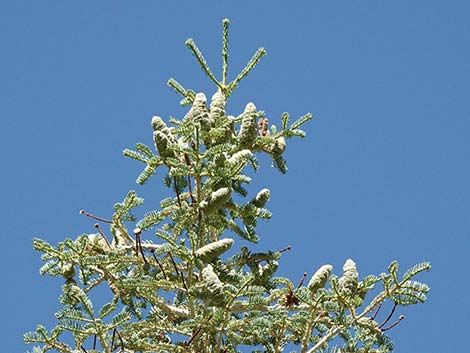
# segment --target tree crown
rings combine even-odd
[[[252,180],[246,173],[247,168],[258,169],[257,154],[268,153],[279,172],[286,173],[287,167],[283,157],[287,139],[306,136],[301,127],[313,117],[309,112],[292,122],[288,112],[281,115],[279,128],[269,124],[268,118],[251,101],[239,115],[226,114],[226,103],[235,89],[267,52],[262,48],[258,49],[241,72],[228,83],[228,20],[223,20],[222,79],[217,79],[193,40],[188,38],[186,44],[207,76],[216,86],[209,103],[205,95],[188,89],[171,77],[167,84],[182,96],[181,105],[190,107],[182,119],[171,118],[168,123],[156,115],[151,119],[154,149],[140,142],[123,154],[144,164],[143,170],[137,178],[137,184],[144,184],[161,169],[165,172],[164,183],[175,195],[161,200],[159,209],[148,211],[139,221],[131,211],[144,203],[135,191],[129,191],[123,201],[115,205],[111,219],[98,218],[82,209],[81,213],[97,220],[95,232],[64,240],[55,247],[41,239],[33,239],[34,248],[43,252],[40,273],[64,278],[60,300],[62,307],[56,314],[57,326],[49,331],[39,324],[35,332],[25,334],[26,342],[41,344],[33,348],[34,353],[52,350],[65,353],[90,352],[237,352],[251,348],[257,351],[279,352],[297,345],[301,352],[390,352],[394,346],[385,333],[402,320],[390,322],[396,307],[424,302],[429,288],[426,284],[413,280],[415,275],[430,268],[429,262],[420,263],[399,276],[397,261],[392,262],[385,273],[360,278],[353,260],[346,260],[341,275],[335,276],[331,265],[323,265],[306,281],[307,274],[296,284],[286,278],[276,276],[279,258],[289,247],[278,251],[252,252],[245,246],[234,252],[235,236],[254,243],[259,240],[256,230],[257,221],[271,218],[271,212],[266,207],[271,191],[265,187],[249,198],[246,186]],[[109,301],[97,310],[90,297],[98,286],[109,287]],[[392,312],[384,319],[378,322],[378,312],[385,302],[392,302]],[[110,224],[111,241],[101,225]],[[151,230],[157,238],[147,236]],[[71,332],[73,339],[66,338]]]

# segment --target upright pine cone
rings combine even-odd
[[[211,120],[215,122],[221,118],[225,115],[225,104],[226,104],[224,95],[219,90],[212,96],[210,106],[210,111],[209,115]]]
[[[224,187],[213,192],[204,200],[199,204],[199,208],[204,211],[207,212],[217,211],[217,209],[224,205],[230,199],[231,195],[231,189]]]
[[[210,264],[208,264],[202,271],[204,290],[207,294],[205,298],[206,303],[210,306],[224,306],[226,299],[223,288],[223,283],[222,283]]]
[[[308,288],[312,293],[313,296],[316,293],[318,289],[323,288],[324,288],[330,275],[332,271],[332,266],[328,264],[320,267],[315,273],[310,280],[308,284]]]
[[[213,123],[213,121],[210,117],[206,102],[207,102],[206,96],[202,93],[197,93],[194,99],[193,105],[190,111],[190,116],[192,120],[199,123],[201,127],[201,129],[205,131],[209,131]]]
[[[234,240],[229,238],[225,238],[208,244],[196,250],[195,254],[201,261],[205,263],[209,263],[216,259],[225,252],[229,250],[233,246]]]
[[[241,148],[251,148],[257,136],[256,115],[256,106],[251,102],[246,105],[243,115],[240,130],[238,137],[239,143]]]
[[[153,116],[151,124],[154,131],[153,135],[155,147],[159,154],[162,158],[169,157],[173,157],[175,153],[168,148],[171,144],[175,143],[174,137],[170,130],[162,119],[157,116]]]
[[[347,259],[343,267],[343,276],[339,279],[338,283],[340,291],[346,294],[350,295],[355,293],[357,289],[358,285],[358,274],[355,263],[352,259]]]

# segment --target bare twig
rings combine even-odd
[[[95,225],[94,223],[94,227],[98,230],[99,233],[105,241],[109,249],[111,249],[111,246],[107,238],[103,232],[102,231],[98,223],[96,223]]]
[[[120,352],[124,352],[124,343],[121,335],[117,329],[116,328],[116,332],[120,341],[121,348]]]
[[[160,269],[163,274],[165,279],[168,280],[168,278],[164,270],[164,269],[156,256],[154,251],[152,250],[151,252]]]
[[[290,245],[286,247],[281,249],[282,250],[277,251],[280,253],[287,252],[285,251],[290,251],[292,248]]]
[[[325,344],[331,339],[337,335],[340,331],[344,329],[344,327],[342,326],[337,326],[324,336],[309,350],[305,353],[311,353],[315,352]]]
[[[379,328],[382,328],[391,318],[392,317],[397,306],[397,304],[395,303],[390,313],[386,319],[379,325]]]
[[[177,180],[177,178],[175,177],[173,178],[174,182],[174,186],[177,197],[177,200],[179,208],[181,208],[181,202],[180,197],[179,186]]]
[[[89,213],[82,209],[81,211],[80,209],[80,214],[84,214],[86,216],[99,221],[107,223],[113,223],[113,221],[105,219],[102,218],[94,215],[90,213]]]
[[[400,315],[397,321],[389,326],[385,328],[381,328],[381,331],[384,332],[391,329],[399,324],[404,318],[404,316],[402,315]]]
[[[201,324],[199,328],[194,332],[193,333],[189,341],[187,342],[186,346],[189,346],[194,340],[203,328],[203,326],[209,322],[212,318],[213,315],[211,315],[205,320],[207,321],[203,324]]]
[[[192,189],[191,178],[188,174],[187,178],[188,180],[188,186],[189,192],[191,199],[192,203],[195,203],[196,201],[193,195]],[[188,166],[191,167],[192,167],[192,164],[190,159],[188,155],[186,154],[184,154],[185,161]]]
[[[303,284],[306,278],[307,274],[307,272],[304,272],[303,276],[300,281],[297,287],[297,289],[301,287]]]
[[[194,331],[190,339],[187,343],[187,346],[189,346],[193,341],[202,329],[202,326],[201,326],[195,331]]]
[[[175,262],[173,257],[171,253],[171,252],[167,253],[169,254],[171,260],[177,274],[177,275],[181,277],[183,286],[187,292],[187,289],[188,291],[184,278],[183,273],[179,271],[176,262]]]
[[[180,275],[180,273],[172,255],[170,251],[168,254],[174,267],[176,272],[179,277]]]
[[[140,251],[140,255],[141,254],[145,264],[147,264],[147,261],[141,245],[141,237],[142,230],[139,228],[135,228],[134,231],[133,231],[136,238],[135,240],[136,244],[135,243],[136,249],[135,247],[136,255],[137,257]]]
[[[118,329],[114,328],[113,330],[111,342],[111,352],[113,352],[115,348],[114,346],[116,331]]]
[[[377,307],[372,316],[371,315],[371,320],[375,320],[375,318],[380,310],[382,306],[382,303],[380,303]]]

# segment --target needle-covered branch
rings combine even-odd
[[[33,247],[42,253],[43,264],[40,274],[62,278],[64,282],[60,299],[62,306],[56,314],[57,326],[48,332],[42,325],[24,336],[26,342],[40,345],[33,348],[33,353],[52,351],[67,353],[88,352],[114,353],[119,352],[240,352],[248,346],[270,352],[280,352],[297,346],[302,353],[324,352],[365,353],[392,351],[393,345],[387,334],[402,322],[401,307],[424,302],[429,289],[427,285],[415,280],[416,275],[431,268],[427,261],[416,265],[400,276],[397,262],[392,262],[384,274],[361,277],[354,260],[348,259],[338,274],[331,265],[312,265],[310,277],[303,270],[300,282],[277,276],[281,258],[290,247],[277,251],[252,251],[244,245],[261,241],[256,229],[259,222],[271,218],[272,214],[267,208],[272,191],[265,187],[253,194],[247,190],[254,170],[260,168],[257,156],[267,154],[281,173],[288,171],[284,155],[290,139],[305,136],[304,125],[313,118],[309,112],[291,123],[291,116],[285,112],[279,119],[279,131],[274,124],[270,126],[267,114],[251,102],[232,115],[226,111],[227,101],[235,89],[266,53],[262,47],[255,53],[245,68],[228,84],[228,20],[224,20],[222,35],[222,80],[218,81],[192,39],[186,42],[202,69],[215,85],[214,91],[207,95],[184,87],[173,78],[167,82],[182,98],[181,104],[189,107],[183,116],[166,119],[153,115],[149,125],[149,137],[155,148],[138,142],[133,150],[125,148],[124,155],[144,164],[143,170],[136,179],[138,184],[152,184],[158,175],[171,194],[159,202],[151,200],[152,207],[139,219],[132,213],[145,202],[135,191],[129,191],[122,202],[116,203],[112,214],[101,217],[85,211],[80,212],[95,222],[94,231],[64,241],[55,246],[41,239],[34,239]],[[108,295],[102,306],[94,304],[97,294],[100,302]]]

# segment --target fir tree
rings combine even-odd
[[[413,279],[416,275],[431,268],[429,262],[420,263],[399,276],[397,261],[392,262],[385,273],[360,277],[353,260],[347,259],[342,270],[336,276],[331,265],[323,265],[307,280],[306,273],[298,285],[288,279],[276,276],[279,259],[287,249],[255,253],[244,247],[238,250],[232,237],[258,242],[256,227],[258,219],[269,219],[272,213],[266,208],[271,192],[266,187],[250,197],[245,187],[252,180],[245,174],[247,168],[259,169],[256,154],[267,153],[282,174],[288,170],[283,156],[288,138],[306,136],[301,127],[313,117],[309,112],[292,122],[288,113],[282,115],[279,128],[270,124],[263,112],[250,102],[239,115],[231,115],[226,112],[226,103],[240,82],[258,63],[266,53],[263,48],[258,49],[245,67],[232,81],[227,82],[229,20],[223,20],[222,79],[217,79],[193,40],[187,40],[186,44],[207,76],[216,86],[209,102],[205,95],[185,88],[173,78],[167,84],[182,96],[181,104],[188,107],[187,115],[166,121],[156,115],[151,119],[155,149],[138,142],[134,150],[126,149],[123,154],[142,163],[144,168],[137,178],[137,184],[144,184],[158,171],[165,174],[164,183],[175,195],[160,201],[160,208],[148,212],[138,221],[131,211],[144,203],[135,191],[129,191],[122,202],[116,203],[111,219],[102,219],[82,210],[81,213],[97,220],[95,233],[81,235],[53,246],[41,239],[33,239],[34,248],[42,253],[43,264],[39,273],[63,278],[60,310],[56,314],[57,326],[49,330],[39,325],[34,332],[25,334],[25,342],[36,344],[33,353],[52,351],[66,353],[91,352],[238,352],[250,349],[256,352],[280,352],[291,349],[302,352],[391,352],[394,346],[386,334],[404,318],[392,318],[397,307],[425,302],[429,286]],[[90,297],[97,286],[109,287],[109,301],[100,308],[94,306]],[[385,319],[378,320],[380,308],[389,301],[393,309]],[[109,224],[111,237],[102,230],[102,224]]]

